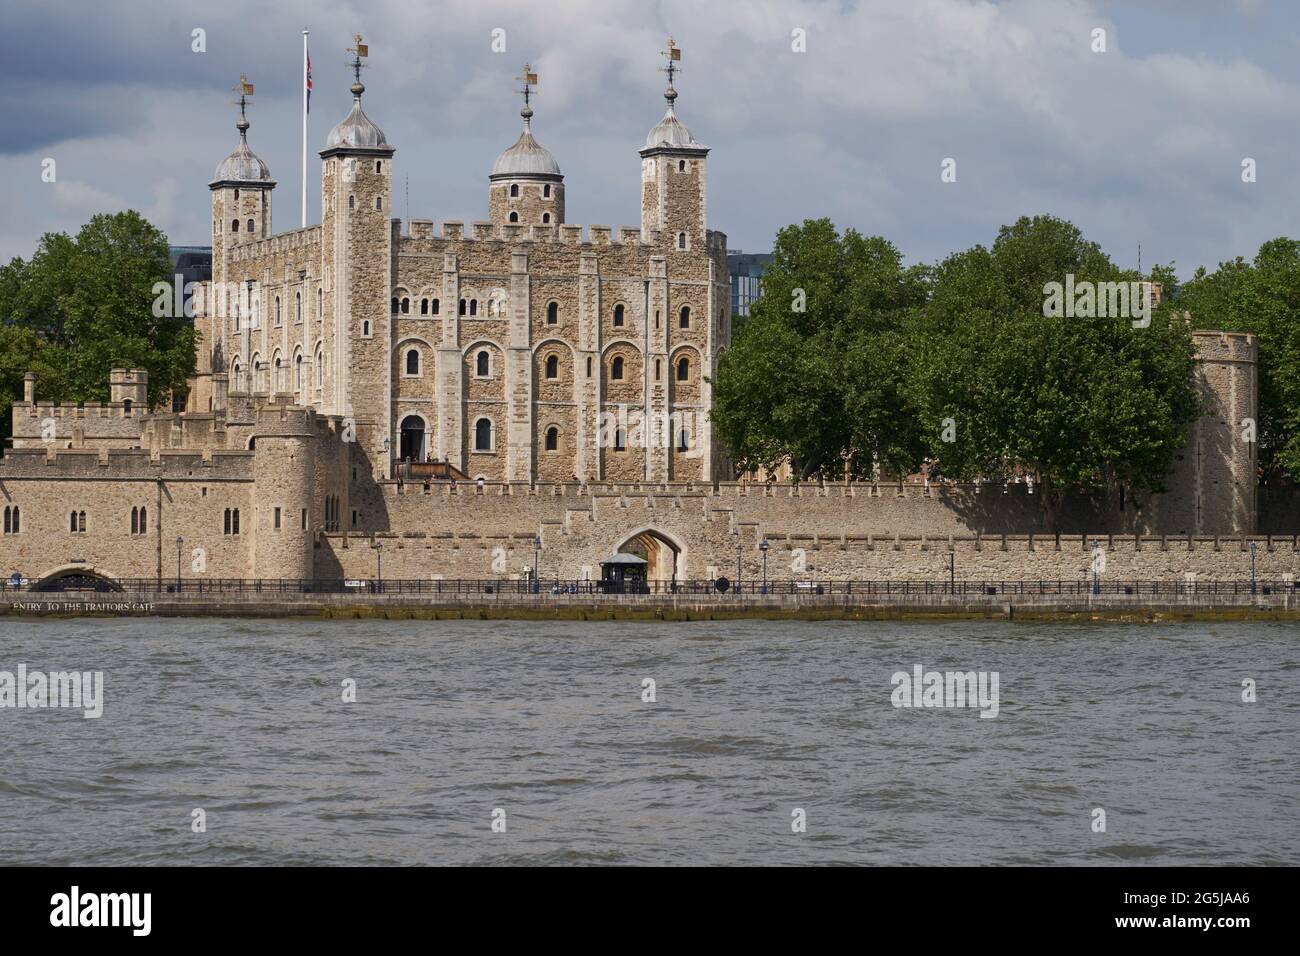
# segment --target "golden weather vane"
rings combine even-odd
[[[676,46],[672,37],[668,37],[668,49],[660,53],[667,58],[668,66],[659,69],[668,74],[669,84],[671,86],[676,72],[681,69],[677,64],[681,61],[681,50]]]
[[[538,76],[532,69],[530,63],[525,63],[523,70],[523,75],[515,78],[519,82],[523,83],[523,89],[519,91],[523,94],[525,102],[525,109],[529,108],[530,99],[532,92],[532,88],[538,84]]]

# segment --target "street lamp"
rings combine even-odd
[[[382,541],[377,541],[376,546],[377,573],[376,582],[376,593],[382,592],[382,549],[383,545]]]
[[[390,437],[385,437],[383,441],[383,446],[385,453],[385,476],[390,478],[392,460],[390,451],[392,442]]]
[[[770,546],[768,540],[764,538],[759,545],[763,560],[761,593],[765,595],[767,592],[767,567],[768,551]]]
[[[179,536],[176,538],[177,554],[177,584],[176,589],[179,594],[181,588],[181,569],[182,555],[183,537]]]
[[[539,593],[540,577],[539,571],[540,567],[540,551],[541,545],[540,536],[536,535],[534,540],[535,558],[533,568],[533,577],[534,581],[533,588],[533,593]]]
[[[1251,594],[1256,595],[1256,542],[1252,540],[1249,544],[1251,559]]]
[[[1099,577],[1099,566],[1098,557],[1099,541],[1093,538],[1092,564],[1093,578],[1093,585],[1092,592],[1095,596],[1100,594]]]

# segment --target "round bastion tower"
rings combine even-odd
[[[254,576],[260,578],[308,579],[314,577],[313,524],[312,504],[316,467],[316,437],[312,410],[284,405],[270,405],[259,410],[252,440],[254,459]]]

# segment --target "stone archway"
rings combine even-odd
[[[683,548],[663,532],[648,528],[634,533],[625,540],[616,550],[616,552],[633,554],[645,559],[647,563],[646,578],[648,582],[674,582],[684,577],[678,572],[682,565]]]
[[[122,590],[121,584],[91,567],[75,565],[56,569],[39,580],[33,589],[44,592],[81,591],[114,592]]]

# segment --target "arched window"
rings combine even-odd
[[[440,303],[439,299],[435,298],[431,300],[430,307],[430,314],[435,315],[439,314],[440,307]]]
[[[362,337],[369,337],[371,328],[369,320],[363,320],[362,327]]]
[[[519,196],[519,188],[518,184],[511,184],[510,189],[510,196],[514,198]]]
[[[545,444],[544,446],[546,451],[558,451],[558,428],[553,426],[547,429],[545,433]]]
[[[349,210],[355,209],[355,196],[350,195],[348,199],[348,206]]]
[[[685,172],[687,167],[686,160],[679,160],[679,172]]]
[[[690,363],[688,357],[683,357],[678,360],[676,371],[677,371],[677,381],[681,382],[685,382],[689,381]]]
[[[622,428],[617,428],[615,434],[614,451],[619,452],[626,450],[626,431]]]
[[[390,311],[393,315],[399,312],[400,305],[398,297],[394,296],[391,300],[390,305]]]
[[[611,366],[611,380],[622,380],[624,375],[624,359],[620,356],[615,356],[612,361]]]
[[[295,323],[302,323],[302,298],[301,293],[295,293]]]
[[[323,318],[323,288],[318,288],[317,307],[316,317],[319,319]]]
[[[132,506],[130,522],[131,520],[130,531],[131,535],[138,535],[138,509]]]
[[[464,297],[459,300],[459,315],[466,315],[467,311],[467,301]]]
[[[251,233],[251,232],[255,231],[254,226],[254,221],[252,218],[248,218],[246,225],[246,230]]]
[[[145,506],[141,506],[139,510],[139,532],[142,536],[147,533],[147,510]]]
[[[678,239],[677,246],[679,250],[683,250],[687,249],[687,234],[681,231],[678,235]]]
[[[492,450],[492,423],[490,419],[484,418],[479,418],[475,424],[475,450],[481,452],[488,452]]]
[[[429,300],[426,298],[422,298],[420,306],[420,315],[429,315]]]
[[[401,307],[400,311],[404,314],[409,314],[410,308],[410,299],[404,296],[401,300]]]
[[[518,213],[512,210],[509,214],[509,222],[513,223],[517,223],[519,220]]]
[[[316,387],[319,389],[323,388],[323,376],[324,372],[323,353],[323,348],[318,345],[315,354]]]
[[[274,324],[278,327],[282,324],[280,296],[276,295],[274,301]]]
[[[377,196],[375,200],[375,210],[382,210],[382,197]]]
[[[659,381],[661,377],[661,359],[657,358],[655,360],[655,371],[654,376],[656,381]]]
[[[129,398],[123,400],[123,411],[125,416],[130,416],[132,413],[133,402]]]
[[[303,384],[302,369],[303,371],[303,355],[297,354],[295,358],[294,387],[296,391],[301,391]]]
[[[375,164],[375,173],[381,173],[382,169],[382,161],[377,160]]]
[[[683,329],[688,329],[690,326],[690,306],[683,306],[679,313],[679,327]]]
[[[543,187],[543,198],[551,198],[551,185],[546,183]]]
[[[623,327],[625,319],[625,308],[621,303],[615,306],[613,314],[613,326],[618,327]]]
[[[77,513],[75,510],[70,513],[70,532],[75,534],[77,531]]]
[[[237,188],[234,191],[234,199],[237,200],[239,199],[240,192]]]
[[[412,348],[406,353],[406,374],[412,376],[418,376],[420,373],[420,354],[418,349]]]
[[[554,354],[547,356],[545,363],[545,377],[552,380],[558,378],[558,357]]]
[[[233,219],[231,226],[231,231],[235,233],[239,233],[239,227],[240,225],[238,219]]]
[[[542,220],[543,224],[549,224],[551,220],[550,213],[543,213]]]
[[[586,374],[589,379],[592,375],[592,359],[589,355],[586,360]]]
[[[490,375],[490,353],[486,350],[481,350],[477,353],[476,360],[476,375],[484,379]]]
[[[546,322],[551,325],[558,324],[558,303],[553,301],[547,304]]]
[[[474,317],[477,313],[477,299],[470,299],[469,304],[469,315]]]
[[[3,525],[3,534],[18,534],[20,531],[20,514],[19,507],[15,505],[11,507],[7,506],[4,508]]]

